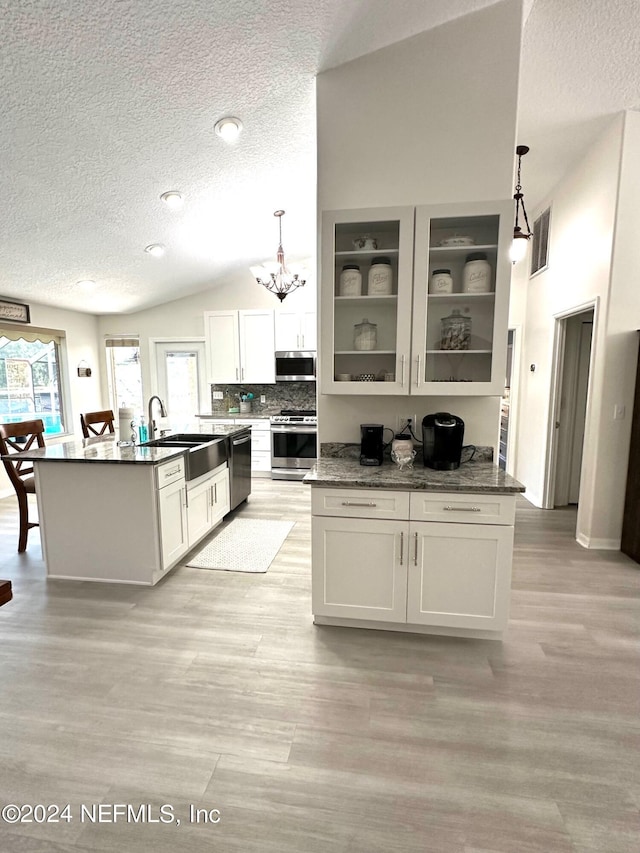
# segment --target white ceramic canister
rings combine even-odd
[[[453,293],[453,281],[450,269],[438,269],[433,271],[429,285],[429,294],[449,294]]]
[[[358,296],[362,295],[362,275],[359,266],[355,264],[345,264],[342,269],[339,280],[339,296]]]
[[[392,272],[390,258],[381,256],[372,260],[370,269],[368,275],[368,288],[367,292],[369,296],[379,295],[391,295],[392,291]]]
[[[491,268],[485,253],[472,253],[467,256],[463,274],[463,293],[486,293],[491,291]]]

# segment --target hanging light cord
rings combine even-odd
[[[516,205],[515,228],[518,229],[518,220],[520,207],[522,208],[522,212],[529,236],[531,232],[525,207],[523,201],[523,196],[521,182],[521,160],[522,154],[518,152],[517,182],[515,188],[516,191],[513,198],[516,200]]]

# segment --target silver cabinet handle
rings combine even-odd
[[[361,502],[347,501],[343,501],[342,504],[343,506],[362,507],[375,507],[378,505],[374,502]]]
[[[300,348],[300,337],[298,334],[296,337],[296,344],[297,348]]]
[[[404,387],[405,379],[405,354],[402,354],[401,359],[401,387]]]
[[[239,371],[237,367],[235,370],[236,380],[238,380],[239,376]]]
[[[215,503],[217,506],[217,483],[214,483],[215,497]]]
[[[184,492],[185,498],[185,502],[184,504],[187,509],[188,509],[189,504],[188,503],[188,492],[186,487],[185,486]]]
[[[421,355],[419,354],[416,359],[417,366],[416,373],[416,387],[420,387],[420,380],[421,378],[420,371]]]
[[[403,561],[404,539],[404,534],[402,531],[400,534],[400,555],[399,564],[403,566]]]
[[[414,542],[415,546],[414,555],[414,566],[418,566],[418,532],[414,532]]]
[[[245,376],[245,372],[244,367],[241,368],[241,372],[242,380],[244,381]]]
[[[475,506],[467,507],[458,507],[447,505],[443,507],[443,511],[451,511],[474,512],[482,512],[481,508]]]

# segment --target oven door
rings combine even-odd
[[[272,477],[290,478],[301,479],[315,463],[317,458],[317,428],[312,426],[271,424],[271,459]]]

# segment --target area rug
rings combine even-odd
[[[224,528],[185,564],[195,568],[254,573],[263,573],[267,571],[295,523],[291,521],[279,521],[259,519],[247,519],[237,518]]]

